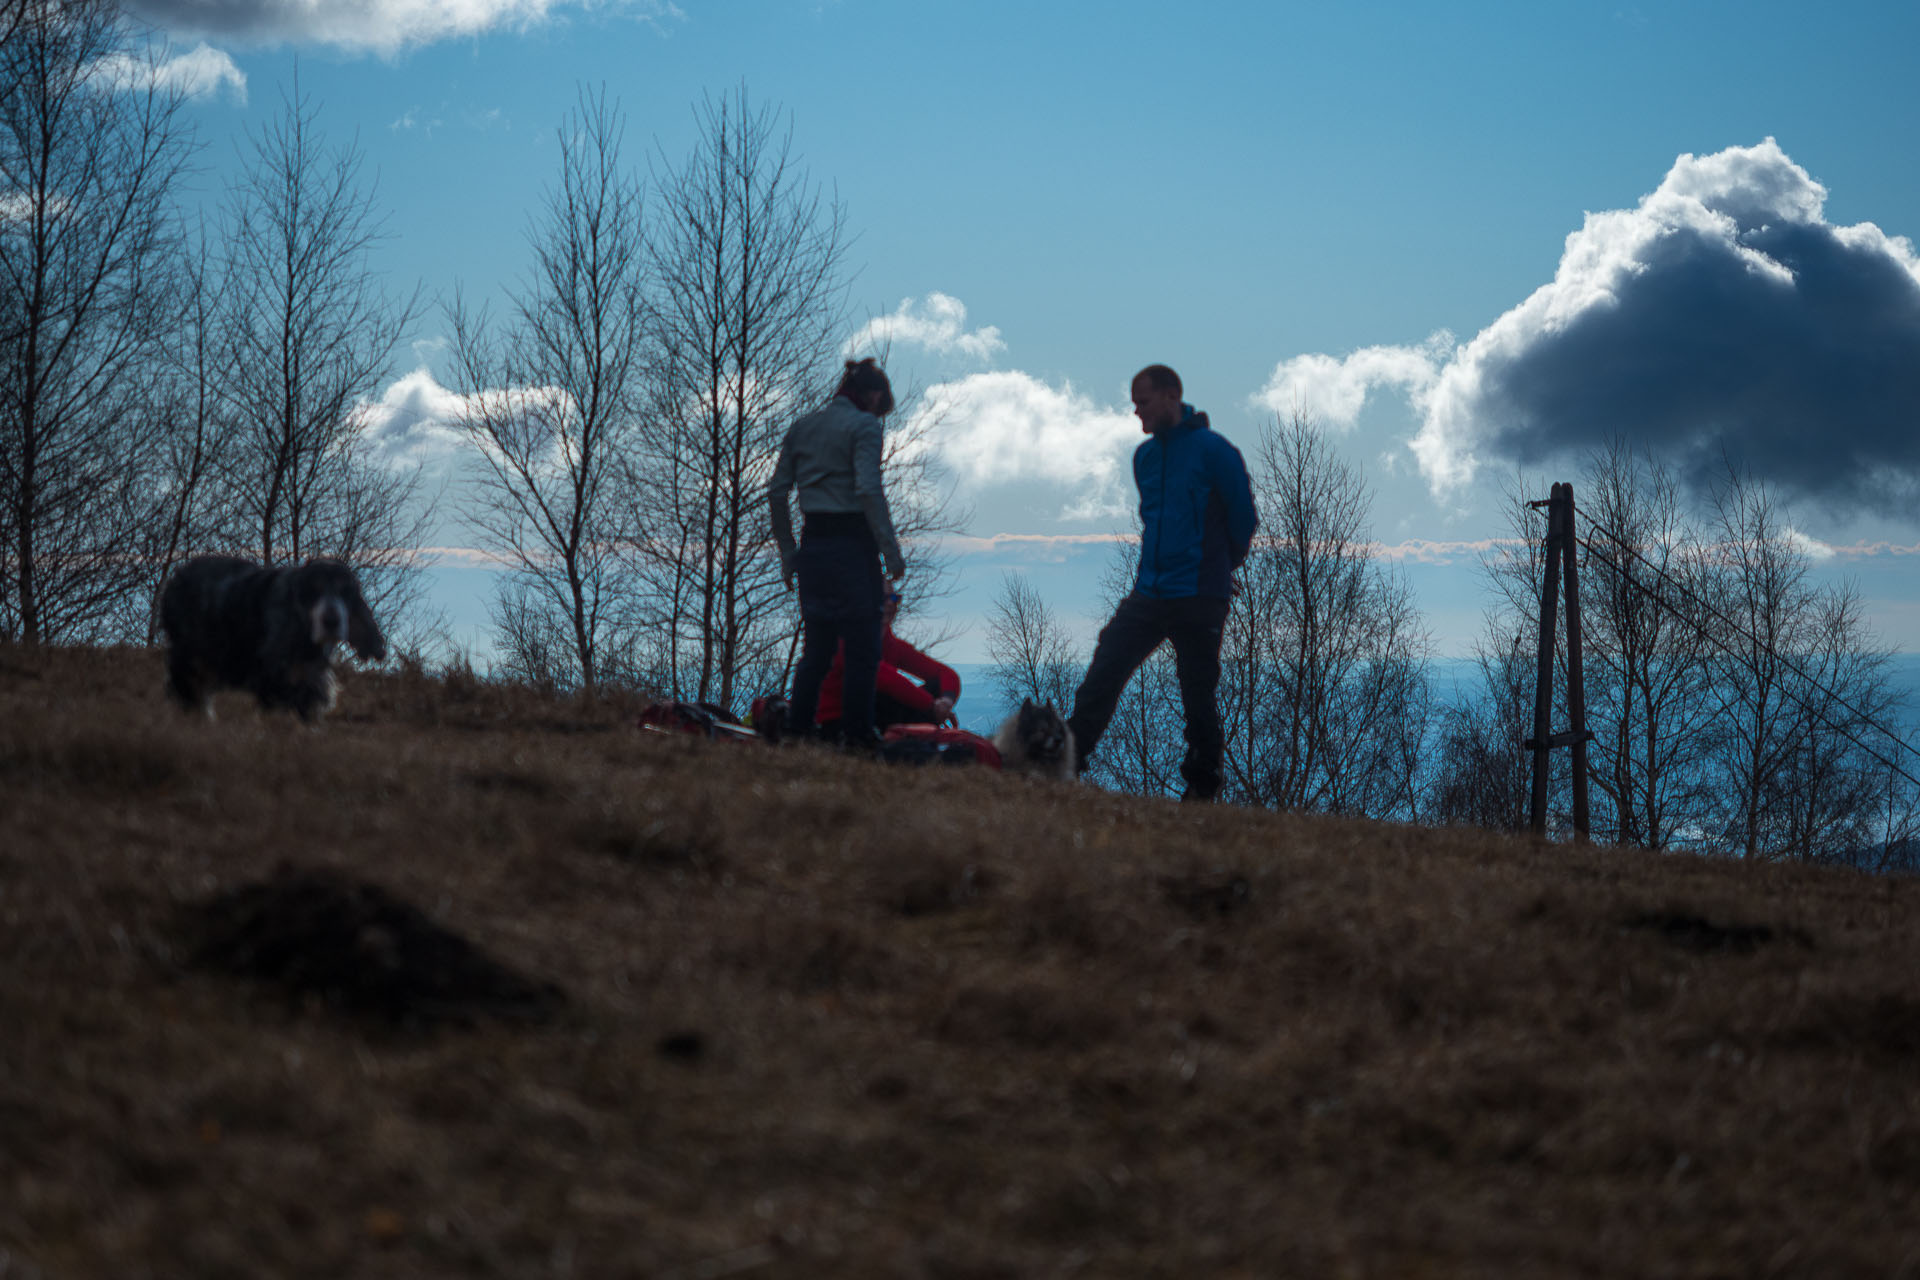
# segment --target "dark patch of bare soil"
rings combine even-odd
[[[1244,876],[1232,873],[1216,873],[1206,876],[1162,876],[1159,882],[1162,892],[1168,901],[1200,920],[1232,914],[1248,906],[1252,898],[1251,884]]]
[[[1718,925],[1702,915],[1682,909],[1634,914],[1624,922],[1626,928],[1652,932],[1678,948],[1702,954],[1721,952],[1741,954],[1752,952],[1765,945],[1779,940],[1809,947],[1813,944],[1804,933],[1792,928],[1776,928],[1772,925],[1731,922]]]
[[[374,1018],[396,1027],[467,1025],[482,1016],[535,1023],[549,1020],[565,1003],[560,987],[520,975],[456,933],[436,924],[421,909],[375,885],[327,869],[284,866],[269,879],[219,893],[187,911],[187,928],[195,938],[191,959],[200,966],[272,984],[297,1000],[317,999],[342,1011]]]

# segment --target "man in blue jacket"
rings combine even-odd
[[[1132,675],[1163,641],[1172,641],[1183,705],[1187,751],[1181,769],[1187,801],[1212,801],[1220,788],[1224,738],[1216,697],[1224,626],[1234,588],[1233,575],[1249,553],[1257,521],[1248,473],[1242,456],[1230,442],[1210,429],[1206,416],[1183,402],[1180,378],[1170,367],[1152,364],[1134,377],[1130,395],[1148,439],[1132,457],[1143,525],[1140,563],[1136,584],[1101,633],[1069,721],[1081,767],[1084,771]]]

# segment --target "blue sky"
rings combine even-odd
[[[1471,644],[1483,601],[1471,543],[1499,533],[1498,480],[1519,459],[1553,479],[1573,474],[1563,459],[1603,428],[1641,431],[1685,466],[1712,427],[1735,432],[1795,495],[1798,528],[1822,544],[1920,544],[1905,503],[1920,454],[1906,425],[1920,415],[1905,357],[1920,369],[1920,273],[1902,237],[1920,237],[1920,178],[1907,155],[1920,115],[1909,77],[1920,6],[1741,4],[1240,5],[665,2],[139,0],[208,78],[195,106],[211,186],[232,166],[236,139],[278,110],[295,68],[331,138],[358,138],[390,219],[379,262],[399,290],[497,292],[527,261],[523,231],[555,169],[554,131],[582,85],[605,85],[626,111],[631,162],[687,150],[698,100],[739,86],[791,112],[796,153],[843,201],[854,240],[853,323],[893,316],[895,372],[928,385],[952,415],[941,445],[974,520],[945,615],[964,631],[945,651],[963,663],[984,654],[983,612],[1006,570],[1024,568],[1089,639],[1106,534],[1125,527],[1126,378],[1145,362],[1173,363],[1218,429],[1247,448],[1278,403],[1313,409],[1375,491],[1374,533],[1408,573],[1443,653]],[[1824,574],[1854,574],[1885,641],[1920,650],[1920,556],[1853,549],[1822,560]],[[430,310],[395,365],[389,404],[424,458],[441,317]],[[470,628],[485,573],[447,572],[441,599]]]

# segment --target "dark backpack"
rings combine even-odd
[[[738,741],[752,740],[757,736],[752,728],[740,722],[725,708],[716,704],[663,700],[649,704],[638,714],[637,723],[642,730],[669,733],[684,733],[708,738]]]

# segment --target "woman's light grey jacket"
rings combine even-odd
[[[902,578],[905,568],[883,487],[881,471],[882,427],[879,419],[855,406],[850,399],[839,395],[826,406],[797,420],[787,433],[767,492],[774,536],[785,575],[791,576],[796,547],[788,499],[788,491],[796,487],[802,514],[865,514],[889,577]]]

